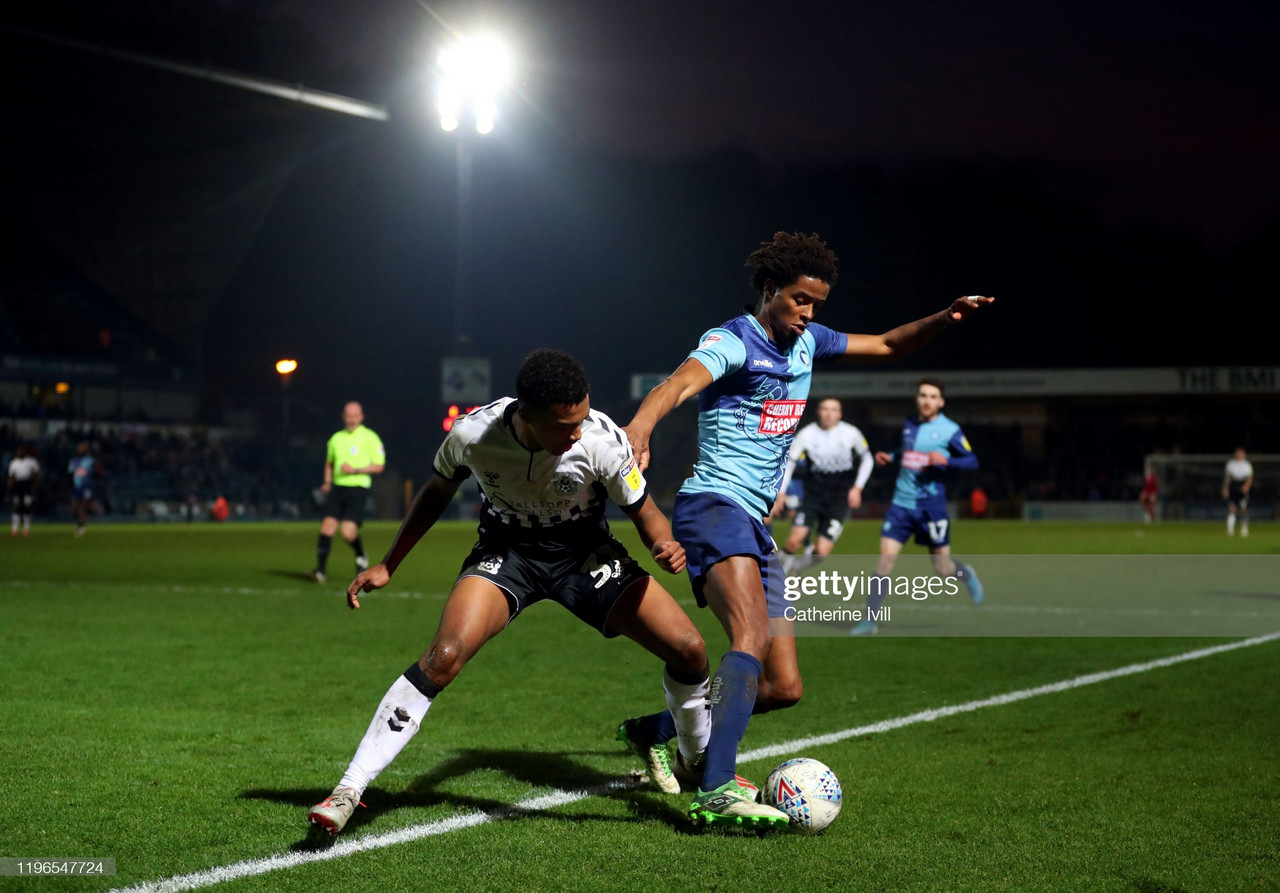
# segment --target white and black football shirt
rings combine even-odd
[[[841,420],[830,429],[823,430],[817,422],[805,426],[797,433],[789,450],[783,484],[784,489],[789,482],[801,457],[807,461],[811,481],[821,487],[848,490],[851,486],[864,487],[873,467],[873,458],[866,439],[857,427]],[[854,455],[860,458],[855,480]]]
[[[457,419],[437,453],[433,465],[436,473],[454,482],[474,474],[483,496],[485,515],[501,523],[514,537],[531,541],[565,541],[589,534],[588,530],[608,530],[604,522],[605,499],[611,499],[625,510],[638,509],[646,495],[646,484],[622,428],[603,413],[592,409],[582,424],[580,440],[564,453],[556,456],[544,450],[530,451],[517,440],[512,420],[518,405],[508,396]]]

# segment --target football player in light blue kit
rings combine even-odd
[[[786,825],[786,814],[754,801],[752,790],[738,783],[735,773],[738,746],[752,713],[794,704],[802,692],[793,636],[771,635],[771,617],[782,618],[781,571],[773,542],[763,524],[775,500],[791,441],[805,406],[814,362],[831,357],[864,362],[899,358],[919,348],[949,326],[965,319],[994,299],[974,296],[957,299],[948,309],[880,335],[842,334],[812,322],[815,312],[825,303],[836,277],[837,259],[818,236],[779,232],[747,258],[758,300],[754,310],[706,332],[684,363],[646,398],[626,431],[642,469],[647,467],[650,435],[657,422],[690,397],[699,397],[699,459],[678,494],[673,515],[675,535],[685,548],[693,589],[700,605],[709,606],[728,634],[730,646],[712,680],[709,703],[713,722],[703,766],[682,766],[689,781],[701,777],[689,815],[694,822],[756,827]],[[621,732],[637,752],[662,734],[663,713],[626,722]]]
[[[90,453],[90,445],[86,442],[80,442],[77,447],[77,454],[70,460],[68,471],[72,476],[73,493],[72,498],[72,510],[77,522],[74,534],[77,537],[83,536],[86,530],[87,518],[91,505],[93,494],[93,480],[96,469],[95,459]]]
[[[915,398],[917,413],[904,419],[902,448],[896,453],[877,452],[874,460],[882,466],[898,461],[900,465],[894,497],[883,524],[877,573],[884,579],[891,573],[904,544],[914,535],[916,542],[929,548],[935,572],[941,577],[957,577],[965,584],[974,603],[981,603],[984,595],[982,584],[971,566],[953,560],[950,553],[951,524],[947,509],[945,478],[950,469],[975,470],[978,466],[978,460],[960,426],[941,412],[945,404],[944,385],[936,379],[924,378],[918,384]],[[869,617],[878,611],[887,592],[878,587],[867,601]],[[877,624],[868,618],[853,628],[852,635],[875,634]]]

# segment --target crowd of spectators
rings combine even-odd
[[[165,426],[138,422],[92,423],[40,419],[41,438],[19,438],[19,422],[0,414],[0,460],[6,468],[19,442],[25,443],[40,461],[43,478],[38,495],[37,514],[66,514],[71,488],[68,464],[80,442],[87,442],[98,466],[95,511],[116,516],[159,515],[200,518],[220,495],[232,506],[234,518],[296,518],[310,515],[320,448],[290,453],[278,441],[269,443],[188,426]],[[951,497],[966,501],[977,487],[994,503],[1016,508],[1024,500],[1136,501],[1143,486],[1143,458],[1153,453],[1226,453],[1243,443],[1256,452],[1280,452],[1280,420],[1269,424],[1251,421],[1246,431],[1226,416],[1213,420],[1148,422],[1095,412],[1080,412],[1036,426],[961,423],[981,462],[978,471],[958,473],[949,484]],[[676,458],[694,450],[692,443],[671,442],[648,476],[657,497],[674,492],[688,469]],[[879,468],[869,481],[863,496],[869,512],[893,499],[894,474]],[[901,429],[853,417],[875,450],[893,451],[901,437]],[[1204,487],[1206,499],[1214,500],[1221,481],[1210,477]]]
[[[70,502],[71,482],[68,465],[79,443],[87,443],[95,460],[94,513],[117,516],[202,517],[221,495],[239,518],[301,517],[316,476],[314,457],[293,456],[279,447],[248,440],[211,436],[203,430],[136,424],[67,424],[37,438],[20,437],[15,423],[0,420],[0,459],[6,468],[20,442],[26,445],[40,462],[42,479],[37,495],[36,514],[59,515]]]

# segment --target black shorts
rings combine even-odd
[[[1228,499],[1228,503],[1232,506],[1238,508],[1247,508],[1248,497],[1244,492],[1242,486],[1236,485],[1229,486]]]
[[[813,528],[817,534],[834,542],[838,539],[849,516],[847,488],[820,488],[809,485],[806,489],[802,502],[793,522],[793,527],[806,527]]]
[[[24,481],[15,481],[12,486],[11,498],[14,511],[20,513],[29,511],[34,502],[34,481],[26,480]]]
[[[322,509],[322,517],[353,521],[358,525],[364,521],[365,507],[370,492],[370,488],[332,485]]]
[[[550,558],[535,547],[481,539],[464,561],[458,579],[474,576],[490,580],[507,594],[510,610],[509,622],[528,606],[544,599],[555,600],[581,620],[610,638],[618,634],[607,627],[608,617],[614,605],[630,586],[652,576],[630,557],[621,543],[609,536],[590,549]]]

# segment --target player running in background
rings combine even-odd
[[[947,510],[945,480],[948,469],[977,469],[978,460],[959,426],[941,412],[945,404],[944,387],[940,381],[928,377],[918,383],[915,400],[918,413],[905,417],[902,446],[897,453],[877,452],[874,459],[878,465],[901,463],[894,496],[882,527],[877,575],[883,580],[891,573],[904,544],[913,534],[917,543],[929,548],[936,574],[943,577],[956,577],[965,583],[975,605],[983,601],[983,588],[972,567],[953,560],[950,550],[951,523]],[[888,591],[878,586],[867,600],[868,617],[876,615]],[[867,618],[852,629],[852,635],[875,634],[878,624]]]
[[[1147,464],[1144,471],[1144,477],[1140,500],[1144,515],[1144,521],[1149,524],[1155,522],[1159,488],[1159,482],[1152,466]]]
[[[1242,537],[1248,537],[1248,499],[1253,480],[1253,468],[1244,448],[1236,448],[1232,459],[1227,462],[1225,467],[1222,494],[1228,505],[1227,526],[1227,535],[1234,535],[1238,516],[1240,523],[1240,533]]]
[[[350,607],[359,608],[359,594],[383,587],[422,536],[431,528],[464,480],[474,475],[485,498],[476,546],[465,559],[428,650],[394,682],[379,705],[351,763],[331,795],[311,810],[307,819],[335,834],[346,824],[365,789],[414,736],[431,705],[481,647],[532,603],[551,598],[608,638],[625,634],[666,663],[663,686],[669,708],[675,716],[681,752],[692,755],[705,749],[711,720],[705,706],[709,685],[705,643],[690,619],[656,580],[630,557],[604,521],[605,499],[611,499],[627,513],[653,558],[670,574],[685,569],[685,552],[672,536],[668,521],[647,493],[646,483],[621,428],[604,414],[590,409],[586,373],[573,357],[560,351],[538,350],[527,357],[518,373],[515,399],[505,398],[457,419],[434,458],[434,474],[415,499],[383,562],[360,573],[347,589]]]
[[[87,517],[93,496],[93,480],[96,470],[96,461],[90,453],[90,445],[86,442],[80,442],[77,447],[77,455],[71,459],[67,470],[72,476],[72,510],[78,523],[73,534],[78,537],[83,536],[86,530]]]
[[[361,404],[353,401],[346,404],[343,410],[344,428],[333,435],[328,442],[321,491],[327,498],[323,510],[322,524],[317,543],[317,565],[307,576],[324,584],[333,535],[340,530],[344,539],[353,548],[357,573],[368,568],[368,560],[360,534],[366,503],[372,483],[372,475],[381,473],[385,467],[385,450],[377,434],[363,425],[364,417]]]
[[[21,534],[26,538],[30,533],[32,508],[35,494],[41,479],[39,462],[25,446],[19,445],[16,449],[14,458],[9,462],[6,490],[6,500],[12,503],[12,516],[11,537],[17,537],[21,527]]]
[[[805,566],[805,562],[794,557],[803,548],[811,529],[817,529],[811,553],[819,558],[829,555],[842,532],[850,511],[861,506],[863,489],[875,464],[865,438],[857,427],[842,420],[842,405],[838,399],[826,398],[818,403],[818,420],[800,429],[791,445],[773,514],[777,516],[784,507],[785,493],[800,460],[807,460],[808,470],[803,500],[796,514],[783,550],[782,563],[788,574]],[[856,456],[859,460],[856,472],[853,463]]]
[[[647,396],[626,431],[642,468],[647,467],[650,435],[656,424],[678,405],[698,395],[699,455],[691,476],[678,491],[672,527],[688,554],[688,571],[699,606],[709,606],[728,634],[730,645],[713,678],[710,700],[711,736],[703,766],[676,765],[692,780],[701,777],[689,815],[694,822],[754,826],[785,825],[786,814],[754,801],[751,791],[736,780],[737,749],[752,713],[795,704],[802,692],[793,636],[771,635],[770,619],[783,617],[782,576],[774,545],[763,523],[775,503],[788,450],[808,395],[813,364],[818,360],[840,358],[860,362],[896,359],[911,353],[953,324],[969,317],[994,299],[974,296],[957,299],[948,309],[880,335],[842,334],[813,322],[836,280],[837,259],[818,236],[779,232],[747,258],[751,284],[758,297],[754,310],[707,331],[682,365]],[[637,733],[664,734],[662,714],[627,721]]]

